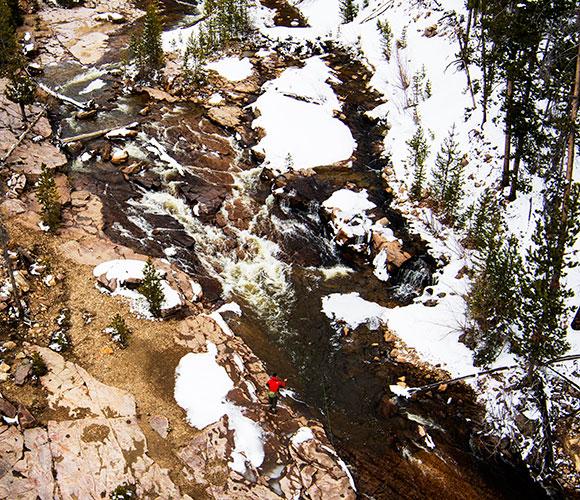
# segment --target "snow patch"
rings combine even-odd
[[[263,433],[260,425],[244,415],[241,408],[226,399],[228,393],[235,386],[224,368],[216,362],[217,351],[215,344],[207,342],[207,353],[189,353],[181,359],[176,369],[176,379],[174,395],[176,401],[187,413],[187,422],[196,429],[201,429],[220,420],[224,415],[228,415],[228,427],[234,431],[234,440],[235,446],[231,456],[232,460],[229,464],[232,469],[242,474],[246,471],[247,461],[254,467],[259,467],[264,459],[264,451],[262,439]]]
[[[318,56],[307,59],[303,68],[287,68],[278,79],[267,82],[263,87],[263,93],[252,106],[261,115],[253,121],[253,128],[262,128],[265,132],[265,136],[253,149],[266,155],[264,165],[279,171],[291,169],[304,169],[350,159],[356,145],[348,127],[333,116],[334,111],[340,110],[340,104],[333,90],[327,82],[332,76],[330,70]]]
[[[336,293],[328,295],[322,298],[322,312],[330,319],[334,322],[344,323],[352,329],[356,329],[360,325],[366,324],[370,330],[374,330],[386,322],[387,313],[388,309],[377,304],[363,299],[356,291],[348,294],[344,294]]]
[[[231,81],[239,81],[244,80],[251,76],[253,71],[253,66],[248,57],[241,59],[236,57],[226,57],[217,61],[206,64],[207,68],[215,71],[223,77]]]
[[[307,442],[305,441],[316,439],[312,431],[309,427],[300,427],[292,437],[291,439],[291,443],[296,446],[300,445],[302,443]]]

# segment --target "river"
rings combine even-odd
[[[123,175],[119,168],[97,157],[90,161],[71,160],[69,173],[77,183],[98,194],[103,201],[107,236],[142,253],[168,257],[203,285],[207,303],[239,302],[244,315],[226,317],[232,328],[270,368],[287,377],[296,398],[283,401],[322,421],[335,448],[352,469],[361,498],[484,498],[543,497],[542,491],[528,480],[526,473],[488,457],[476,457],[471,446],[480,412],[469,389],[458,385],[442,393],[436,391],[402,402],[395,399],[387,387],[403,375],[410,386],[429,382],[428,374],[414,366],[394,362],[382,330],[362,327],[344,337],[321,311],[322,297],[332,293],[359,292],[363,298],[390,307],[401,303],[392,290],[403,282],[418,292],[429,283],[434,264],[422,242],[407,232],[404,218],[389,206],[390,199],[379,171],[381,132],[363,115],[378,99],[358,77],[369,72],[340,48],[328,43],[324,58],[340,79],[334,90],[343,96],[345,121],[359,144],[353,168],[324,167],[317,169],[320,191],[300,206],[271,195],[271,180],[262,175],[262,168],[249,151],[257,139],[248,124],[245,135],[234,141],[227,131],[205,120],[205,108],[190,102],[157,103],[146,118],[138,113],[148,102],[145,95],[125,92],[119,78],[110,73],[122,66],[122,52],[132,28],[127,28],[112,41],[113,48],[91,71],[74,64],[46,70],[44,81],[70,97],[86,101],[89,97],[80,93],[92,79],[102,78],[107,86],[91,95],[101,107],[97,121],[69,120],[70,110],[55,105],[50,115],[65,137],[98,129],[140,122],[139,136],[126,147],[131,155],[149,166],[142,176]],[[415,265],[388,285],[376,279],[369,264],[336,248],[321,217],[320,200],[348,182],[367,189],[374,200],[396,225],[397,233],[413,251]],[[190,19],[192,6],[174,0],[164,2],[167,16],[166,30]],[[268,2],[268,6],[278,8],[278,24],[299,26],[304,21],[283,2]],[[107,141],[97,138],[86,147],[102,153]],[[432,450],[420,434],[419,427],[427,431],[436,446]],[[238,104],[247,105],[257,98],[254,92]],[[260,83],[274,77],[264,69]],[[206,210],[198,214],[196,207],[202,200]],[[285,65],[300,64],[300,60],[288,58]],[[246,55],[256,54],[251,47]]]

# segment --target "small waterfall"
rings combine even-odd
[[[392,289],[394,297],[400,300],[409,300],[422,293],[423,289],[432,283],[432,272],[428,263],[420,256],[406,264],[400,269],[395,278],[396,285]]]
[[[247,302],[255,312],[270,324],[280,328],[285,323],[284,315],[293,300],[293,290],[288,278],[291,267],[278,259],[280,247],[271,240],[257,235],[255,231],[261,220],[270,217],[268,204],[262,205],[253,218],[248,230],[241,230],[232,225],[228,226],[229,237],[223,229],[213,225],[202,223],[185,201],[177,196],[168,185],[168,190],[161,192],[144,191],[141,199],[128,202],[136,209],[150,213],[171,216],[181,224],[187,233],[195,242],[195,253],[209,275],[215,278],[222,284],[226,298],[236,296]],[[255,169],[237,176],[233,199],[247,204],[251,201],[246,193],[257,180],[258,171]]]

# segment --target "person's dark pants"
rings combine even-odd
[[[275,392],[268,392],[268,398],[270,407],[269,409],[270,411],[275,413],[276,411],[277,404],[278,400],[278,394]]]

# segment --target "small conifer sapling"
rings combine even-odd
[[[160,274],[158,273],[153,265],[151,258],[149,258],[144,268],[143,273],[144,277],[142,285],[139,287],[139,291],[145,298],[147,300],[150,313],[156,318],[161,317],[161,307],[164,301],[164,294],[161,282]]]
[[[61,206],[52,170],[48,169],[43,163],[41,174],[38,182],[36,186],[36,197],[41,206],[42,218],[43,223],[48,227],[50,231],[55,231],[59,226],[61,219]]]

